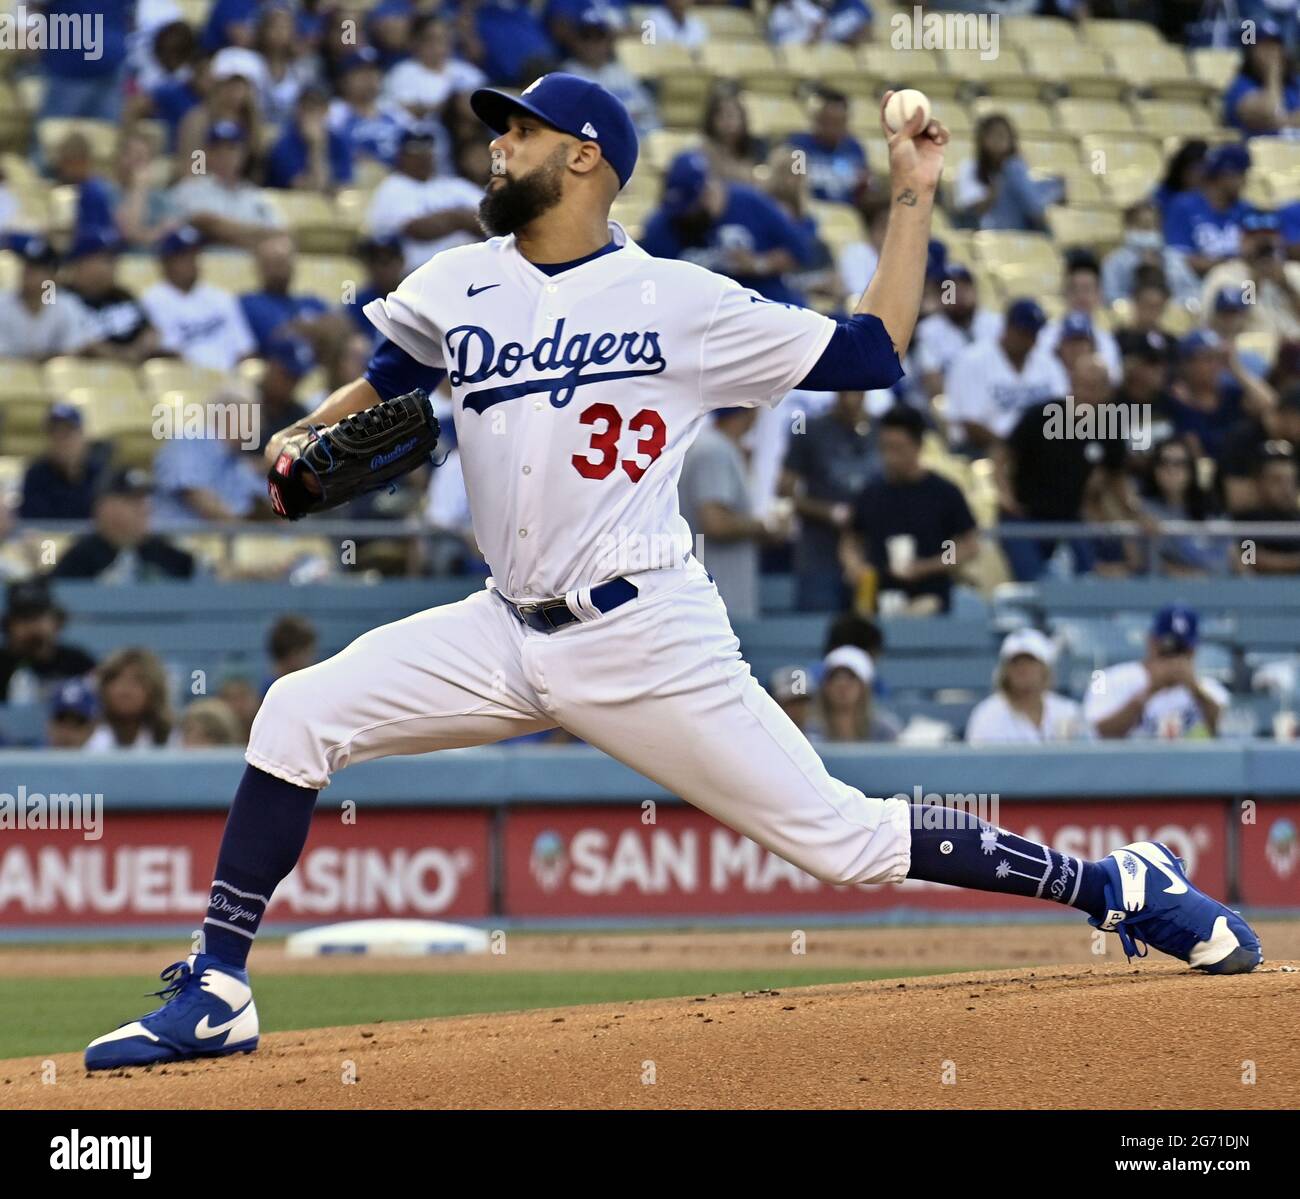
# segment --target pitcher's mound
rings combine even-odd
[[[758,1108],[781,1107],[928,1108],[1279,1108],[1300,1106],[1300,1026],[1293,1018],[1299,976],[1287,965],[1272,961],[1251,975],[1219,978],[1193,973],[1172,962],[1135,966],[1055,967],[718,995],[272,1034],[249,1056],[87,1076],[77,1055],[57,1056],[55,1085],[42,1084],[42,1059],[29,1058],[0,1063],[0,1106],[18,1108],[478,1108]]]

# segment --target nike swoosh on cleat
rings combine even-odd
[[[1188,891],[1187,884],[1174,872],[1171,861],[1154,845],[1151,850],[1140,855],[1150,864],[1153,865],[1165,875],[1171,885],[1163,890],[1165,894],[1176,895],[1183,894]]]
[[[467,297],[471,298],[482,292],[501,285],[495,284],[484,285],[477,287],[470,285],[467,290]]]
[[[209,1039],[227,1032],[237,1023],[247,1009],[247,1004],[232,1019],[218,1026],[210,1026],[209,1017],[206,1013],[195,1028],[195,1035],[200,1039]]]

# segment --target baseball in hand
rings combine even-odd
[[[885,107],[884,116],[885,122],[891,132],[896,132],[905,126],[919,108],[923,114],[922,129],[924,130],[930,121],[931,107],[928,97],[921,91],[914,89],[903,89],[892,93]]]

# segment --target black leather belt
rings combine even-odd
[[[579,621],[563,598],[543,600],[526,604],[516,604],[497,591],[497,595],[523,624],[537,631],[548,634],[560,628]],[[639,593],[636,585],[624,578],[618,578],[594,587],[590,593],[590,603],[602,613],[608,613],[634,598]]]

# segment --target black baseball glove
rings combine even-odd
[[[441,431],[425,390],[419,389],[379,403],[323,429],[305,428],[288,437],[268,474],[268,489],[273,509],[285,519],[296,520],[305,515],[338,507],[355,497],[383,487],[431,459]]]

